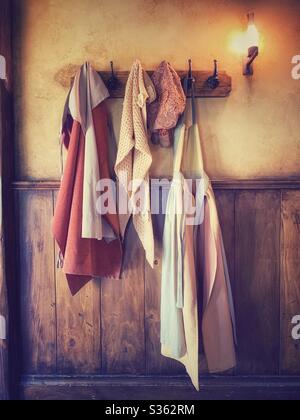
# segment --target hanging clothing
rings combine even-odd
[[[127,84],[123,108],[120,136],[117,158],[115,169],[119,183],[120,195],[122,195],[127,205],[127,199],[131,200],[131,209],[126,205],[124,210],[119,204],[119,212],[121,231],[124,239],[126,230],[130,217],[133,216],[133,223],[145,251],[147,260],[152,267],[154,263],[154,239],[150,203],[150,187],[149,172],[152,162],[152,157],[148,142],[147,123],[147,103],[155,100],[156,96],[154,87],[149,77],[144,71],[140,62],[136,61],[132,67]],[[140,196],[142,203],[142,208],[138,208],[138,204],[134,202],[137,196]]]
[[[174,145],[174,167],[173,178],[167,202],[163,242],[162,290],[161,297],[161,333],[162,355],[180,361],[186,368],[196,389],[199,390],[198,366],[199,362],[198,313],[196,274],[194,251],[194,226],[188,224],[185,203],[186,194],[192,194],[181,170],[186,136],[185,114],[181,120],[175,132]]]
[[[162,355],[179,361],[184,364],[191,379],[196,389],[199,390],[198,366],[199,351],[198,346],[199,341],[198,334],[198,318],[197,287],[194,254],[194,226],[187,225],[187,216],[184,211],[184,195],[188,192],[188,187],[182,173],[176,169],[168,198],[163,241],[162,293],[161,298],[161,333]],[[176,157],[180,156],[182,152],[179,142],[180,136],[175,138]]]
[[[80,123],[82,131],[85,136],[84,165],[83,192],[83,199],[82,238],[103,240],[101,239],[105,238],[109,240],[116,237],[110,225],[106,223],[105,219],[101,217],[95,217],[95,211],[99,195],[97,192],[97,185],[100,179],[100,170],[99,159],[97,151],[97,142],[94,122],[93,117],[93,110],[100,104],[109,98],[109,93],[103,81],[96,71],[94,71],[89,63],[86,63],[76,75],[73,87],[70,94],[69,103],[69,111],[74,120]]]
[[[186,97],[183,90],[180,77],[167,61],[163,61],[152,75],[152,80],[156,90],[157,98],[148,108],[149,118],[149,125],[152,136],[152,142],[155,144],[159,144],[163,147],[171,147],[175,127],[177,126],[178,120],[184,111],[186,104]]]
[[[68,98],[63,117],[62,142],[68,150],[67,160],[57,201],[52,227],[53,234],[64,258],[63,265],[63,270],[66,275],[72,294],[76,294],[92,277],[109,277],[120,278],[122,259],[122,248],[120,234],[119,222],[115,205],[113,211],[105,215],[99,214],[97,210],[97,202],[101,195],[97,190],[97,185],[100,180],[111,178],[109,171],[108,158],[108,120],[105,100],[109,94],[103,82],[98,74],[89,64],[85,64],[76,75],[75,80]],[[110,204],[115,203],[115,197],[109,197]]]
[[[196,389],[199,389],[199,363],[198,352],[199,335],[198,328],[199,320],[198,316],[197,287],[201,290],[196,278],[201,274],[203,294],[202,332],[203,343],[209,371],[213,373],[221,372],[231,369],[236,365],[235,346],[235,320],[231,288],[223,242],[212,186],[207,175],[204,170],[199,131],[197,123],[195,98],[193,93],[192,99],[175,132],[174,155],[174,176],[167,204],[167,209],[163,245],[162,293],[161,312],[161,334],[162,354],[179,361],[184,364]],[[202,180],[204,188],[204,197],[200,194],[196,194],[194,202],[204,217],[203,224],[189,225],[184,204],[184,193],[188,190],[190,194],[195,193],[186,179]]]

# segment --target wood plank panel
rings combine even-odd
[[[57,309],[57,362],[59,374],[95,374],[100,373],[101,367],[101,334],[100,311],[100,280],[94,280],[87,284],[76,296],[72,297],[64,274],[60,269],[56,269]]]
[[[233,297],[235,297],[235,191],[229,191],[217,190],[215,193],[216,203],[218,211],[218,214],[222,232],[225,250],[232,289]],[[235,374],[235,368],[223,373],[228,376]]]
[[[94,280],[88,283],[76,296],[72,297],[68,285],[66,278],[61,269],[56,266],[56,287],[57,309],[57,365],[59,374],[95,374],[100,373],[101,367],[101,344],[100,299],[100,280]],[[58,248],[56,245],[55,252],[56,254],[55,261],[57,261],[58,255]],[[55,192],[55,202],[57,195]]]
[[[293,317],[300,315],[300,191],[290,192],[284,191],[282,197],[282,225],[281,256],[282,260],[281,285],[281,374],[300,374],[300,340],[293,339],[292,334],[292,321]]]
[[[118,280],[106,279],[102,281],[102,286],[101,303],[103,372],[110,374],[145,374],[145,328],[144,324],[145,312],[145,285],[144,281],[145,265],[145,255],[132,223],[130,222],[125,242],[124,272],[122,280]]]
[[[230,277],[231,282],[233,290],[235,286],[235,191],[215,191],[216,202],[218,210],[219,219],[223,236],[224,243]]]
[[[50,225],[53,213],[53,193],[41,191],[37,193],[31,192],[18,192],[18,201],[19,239],[19,265],[21,316],[23,373],[56,373],[56,312],[55,289],[54,260],[54,243],[51,236]]]
[[[238,374],[278,374],[279,370],[280,292],[280,219],[281,196],[280,192],[273,191],[265,192],[248,192],[237,192],[236,207],[236,264],[235,293],[237,316],[238,342]]]
[[[57,269],[56,279],[57,291],[57,356],[58,372],[61,374],[95,374],[100,373],[101,367],[101,334],[100,311],[100,283],[96,280],[92,281],[87,285],[74,297],[71,296],[65,276],[61,270]]]
[[[179,363],[161,355],[160,332],[160,313],[161,291],[162,259],[162,243],[164,223],[164,218],[161,214],[153,217],[153,221],[155,237],[155,246],[156,258],[154,270],[146,263],[145,278],[145,320],[146,342],[146,352],[147,374],[172,374],[170,375],[184,374],[186,369]]]

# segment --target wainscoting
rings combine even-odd
[[[56,182],[18,182],[13,184],[16,208],[18,250],[17,261],[19,285],[21,347],[20,351],[22,380],[21,385],[22,397],[29,399],[47,398],[55,392],[62,398],[78,398],[78,389],[87,389],[81,395],[86,398],[107,397],[118,399],[121,395],[126,396],[130,390],[142,399],[161,396],[165,398],[208,398],[209,392],[211,397],[238,398],[242,396],[260,398],[262,388],[269,389],[270,398],[279,398],[280,391],[286,396],[294,397],[297,392],[300,398],[300,383],[295,377],[300,374],[300,342],[292,340],[292,318],[300,312],[300,182],[295,180],[283,181],[265,181],[215,182],[214,184],[234,293],[238,333],[238,365],[235,371],[219,378],[209,377],[203,364],[203,389],[197,396],[186,378],[182,366],[160,356],[160,294],[162,221],[158,217],[154,218],[156,238],[156,259],[154,271],[149,267],[133,228],[128,232],[123,281],[94,280],[77,297],[71,297],[65,278],[56,265],[57,251],[50,229],[58,187]]]

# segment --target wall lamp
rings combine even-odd
[[[247,56],[245,59],[243,66],[243,74],[246,76],[252,76],[254,72],[253,71],[253,63],[259,54],[259,33],[255,25],[254,18],[254,13],[248,13],[248,27],[247,31],[245,35],[245,42],[247,50]]]

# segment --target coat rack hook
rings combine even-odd
[[[189,68],[187,80],[188,82],[188,86],[189,90],[191,88],[193,83],[195,83],[196,80],[195,79],[193,76],[192,65],[192,59],[189,59],[188,62]]]
[[[114,64],[112,60],[110,63],[111,68],[111,72],[114,77]]]
[[[214,60],[214,71],[213,75],[208,78],[207,83],[208,87],[213,90],[217,88],[220,84],[218,68],[218,61],[216,60]]]
[[[189,66],[189,79],[193,78],[192,77],[192,60],[190,59],[188,60]]]
[[[114,69],[114,65],[113,61],[110,62],[111,70],[111,76],[107,83],[109,90],[114,91],[118,89],[119,85],[120,84],[118,79],[115,74]]]

